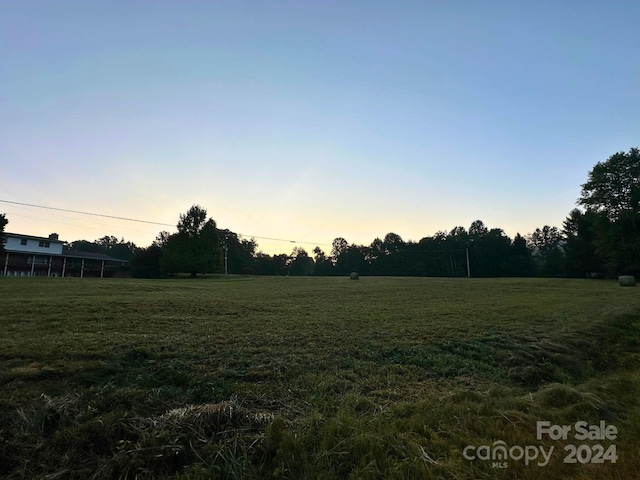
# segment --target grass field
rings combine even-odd
[[[0,470],[6,478],[94,479],[133,478],[375,479],[486,479],[640,479],[640,291],[607,281],[512,279],[336,278],[299,278],[214,277],[194,280],[0,279]],[[575,440],[575,422],[616,426],[617,438]],[[537,438],[536,421],[573,427],[567,439]],[[481,446],[503,441],[512,454],[504,463],[483,459]],[[512,446],[555,449],[544,467],[542,455],[527,463]],[[564,463],[572,444],[579,448],[577,463]],[[597,443],[609,454],[599,458]]]

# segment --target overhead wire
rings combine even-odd
[[[152,221],[104,214],[92,212],[88,212],[34,204],[6,200],[0,199],[0,203],[3,203],[28,207],[44,209],[97,217],[107,218],[125,221],[149,224],[162,226],[175,227],[175,225]],[[297,244],[308,244],[328,246],[330,244],[319,243],[277,238],[243,234],[242,233],[232,232],[241,237],[292,243]]]

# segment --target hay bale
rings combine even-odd
[[[625,276],[620,276],[618,277],[618,281],[620,286],[634,286],[636,285],[636,281],[634,276],[628,275],[623,275]]]
[[[199,432],[202,436],[207,432],[225,433],[239,431],[245,429],[259,429],[266,426],[274,420],[274,415],[269,412],[255,412],[245,408],[233,401],[214,404],[211,403],[187,406],[170,410],[160,416],[147,419],[148,423],[157,428],[166,428],[191,432]]]
[[[351,272],[349,278],[352,280],[359,280],[359,274],[356,272]]]

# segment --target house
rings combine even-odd
[[[104,278],[116,275],[127,262],[124,260],[116,259],[104,254],[87,252],[72,251],[59,239],[57,234],[52,234],[47,237],[42,237],[4,232],[2,239],[5,250],[4,258],[0,255],[0,270],[3,276],[34,276],[57,277],[83,277],[87,276]]]

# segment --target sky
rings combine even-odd
[[[316,244],[328,252],[335,237],[365,246],[391,232],[413,241],[481,219],[488,228],[502,228],[508,235],[527,234],[545,225],[560,226],[573,208],[594,164],[640,144],[640,38],[637,34],[640,2],[575,0],[523,2],[509,0],[333,1],[329,0],[193,1],[77,1],[5,0],[0,3],[0,211],[6,214],[9,232],[43,236],[56,231],[62,240],[93,240],[109,234],[147,247],[161,230],[174,231],[180,215],[198,203],[219,226],[255,239],[264,253],[288,253],[297,245],[311,251]],[[7,201],[156,222],[141,223],[19,205]]]

